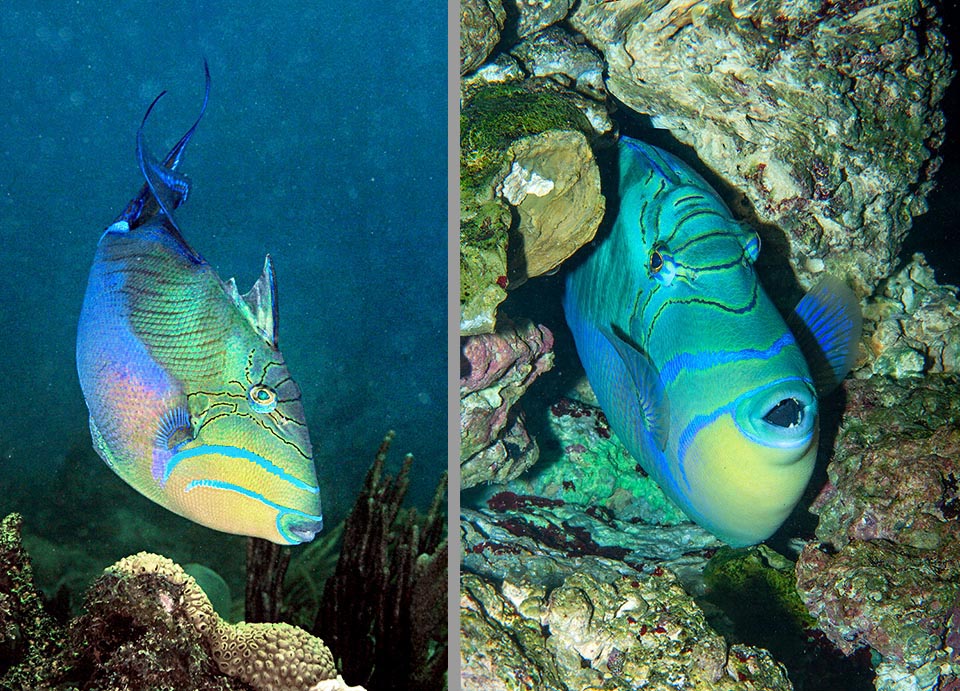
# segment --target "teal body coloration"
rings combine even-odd
[[[761,247],[756,233],[733,219],[720,198],[700,176],[675,156],[639,141],[623,138],[619,144],[620,208],[612,230],[567,277],[564,310],[586,373],[613,430],[640,464],[691,519],[732,545],[747,545],[765,540],[782,524],[797,503],[812,473],[818,449],[818,390],[841,380],[851,368],[860,334],[859,306],[851,291],[836,280],[825,281],[802,300],[796,312],[804,332],[802,338],[820,351],[822,365],[811,371],[795,337],[758,282],[753,266]]]

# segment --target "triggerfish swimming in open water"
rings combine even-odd
[[[564,308],[585,372],[613,430],[640,464],[692,520],[734,546],[758,543],[775,532],[797,504],[810,478],[818,448],[818,394],[838,384],[852,367],[861,330],[860,306],[852,292],[837,279],[825,279],[801,300],[790,320],[796,323],[797,339],[759,284],[753,265],[760,250],[758,235],[733,218],[719,197],[701,177],[677,158],[643,142],[622,138],[619,146],[620,210],[611,231],[567,278]],[[811,346],[810,367],[796,341]]]
[[[240,295],[233,280],[223,283],[209,264],[186,243],[172,214],[187,198],[189,183],[177,170],[184,149],[205,111],[210,89],[209,71],[201,115],[161,163],[144,147],[143,128],[156,101],[149,107],[137,134],[137,156],[146,184],[99,240],[78,327],[77,360],[80,382],[90,415],[89,422],[95,450],[120,477],[143,495],[181,516],[219,531],[263,538],[283,545],[311,541],[322,526],[319,490],[299,388],[288,371],[277,345],[278,318],[276,284],[272,262],[267,256],[261,276],[248,294]]]

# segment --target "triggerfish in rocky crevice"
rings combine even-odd
[[[852,368],[861,331],[860,307],[853,293],[839,279],[827,278],[802,298],[790,320],[798,322],[796,339],[758,282],[753,266],[760,248],[758,235],[733,218],[717,194],[700,176],[675,156],[639,141],[623,138],[619,145],[620,210],[611,231],[567,277],[564,310],[588,378],[613,430],[640,464],[691,519],[733,546],[755,544],[774,534],[796,505],[810,478],[818,451],[818,394],[838,384]],[[796,340],[810,348],[810,367]]]
[[[268,255],[260,277],[248,294],[240,295],[233,280],[223,283],[210,265],[185,242],[172,213],[186,200],[190,184],[177,170],[183,152],[204,113],[210,90],[209,70],[201,115],[161,163],[144,146],[143,128],[158,99],[149,107],[137,134],[137,157],[146,184],[99,240],[80,316],[77,345],[78,375],[90,415],[90,429],[96,451],[119,476],[143,495],[181,516],[219,531],[263,538],[283,545],[311,541],[322,526],[319,490],[299,387],[288,372],[277,343],[278,314],[275,274]]]

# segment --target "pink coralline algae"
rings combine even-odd
[[[960,522],[956,513],[960,467],[960,384],[956,378],[929,377],[906,384],[876,377],[847,383],[848,411],[839,430],[836,456],[828,468],[829,480],[810,509],[821,517],[816,535],[820,542],[806,545],[797,564],[798,589],[823,632],[846,654],[867,645],[884,657],[878,672],[878,688],[885,688],[884,667],[915,677],[918,688],[926,688],[939,677],[942,689],[960,669],[960,650],[949,642],[960,641],[960,634],[954,631],[960,606]]]
[[[554,335],[545,327],[526,320],[513,323],[501,316],[496,333],[470,336],[461,339],[460,417],[461,425],[461,487],[466,488],[486,482],[506,482],[516,477],[533,464],[539,456],[538,446],[525,429],[522,411],[515,403],[539,375],[552,368]]]

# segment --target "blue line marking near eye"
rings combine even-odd
[[[165,469],[162,484],[166,483],[173,470],[179,462],[195,457],[211,454],[217,454],[232,458],[244,460],[254,463],[270,473],[289,483],[299,489],[315,494],[319,494],[319,488],[309,484],[291,475],[280,467],[268,460],[248,450],[236,447],[221,445],[205,445],[181,451],[171,457]]]
[[[752,359],[767,360],[776,356],[786,347],[794,342],[791,334],[785,333],[765,350],[749,349],[734,351],[702,352],[697,353],[683,352],[677,355],[667,362],[661,370],[660,376],[664,387],[668,386],[684,371],[693,371],[710,369],[714,366]]]

